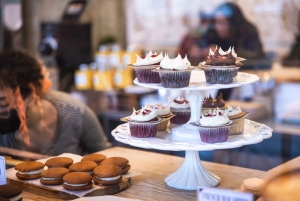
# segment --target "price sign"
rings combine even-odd
[[[0,157],[0,185],[2,185],[6,184],[6,173],[5,158],[1,156]]]
[[[221,189],[204,187],[198,187],[197,192],[198,197],[198,201],[253,201],[253,195],[251,194],[239,192],[235,192],[235,191]]]

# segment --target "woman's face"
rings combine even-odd
[[[216,14],[215,23],[215,29],[217,33],[220,38],[225,39],[229,37],[229,31],[230,25],[228,20],[225,16],[220,13],[218,13]]]

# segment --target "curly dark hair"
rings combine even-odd
[[[19,87],[23,99],[33,91],[30,85],[33,85],[38,96],[42,90],[42,82],[44,78],[42,71],[42,64],[36,59],[30,55],[22,51],[8,50],[10,51],[3,51],[0,55],[0,86],[3,87],[3,86],[8,87],[14,90]]]

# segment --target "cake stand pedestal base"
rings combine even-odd
[[[198,151],[186,151],[184,163],[182,165],[177,171],[171,174],[165,179],[165,183],[169,186],[173,188],[187,190],[196,190],[198,186],[211,187],[217,186],[220,182],[220,178],[216,175],[210,172],[204,168],[201,162]]]

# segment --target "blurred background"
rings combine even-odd
[[[244,110],[250,112],[248,118],[265,124],[274,129],[273,137],[258,144],[230,150],[202,152],[200,157],[205,160],[264,170],[268,170],[284,162],[300,155],[300,7],[300,0],[255,0],[251,1],[235,0],[231,1],[219,0],[162,0],[158,1],[150,0],[11,0],[0,0],[0,51],[13,48],[22,48],[41,59],[48,68],[53,85],[53,89],[65,91],[87,104],[97,113],[107,135],[114,145],[127,146],[115,141],[110,133],[120,122],[120,118],[131,114],[133,106],[136,110],[147,103],[167,103],[168,97],[175,98],[183,93],[175,90],[155,90],[134,86],[132,81],[135,77],[133,69],[126,66],[135,62],[135,54],[143,55],[151,50],[158,53],[166,52],[171,56],[186,54],[193,65],[197,65],[204,59],[208,49],[217,45],[226,50],[233,45],[238,55],[247,59],[240,71],[257,74],[260,78],[259,82],[249,86],[219,91],[206,91],[214,97],[221,91],[228,105],[239,106]],[[162,152],[182,156],[184,152]]]

